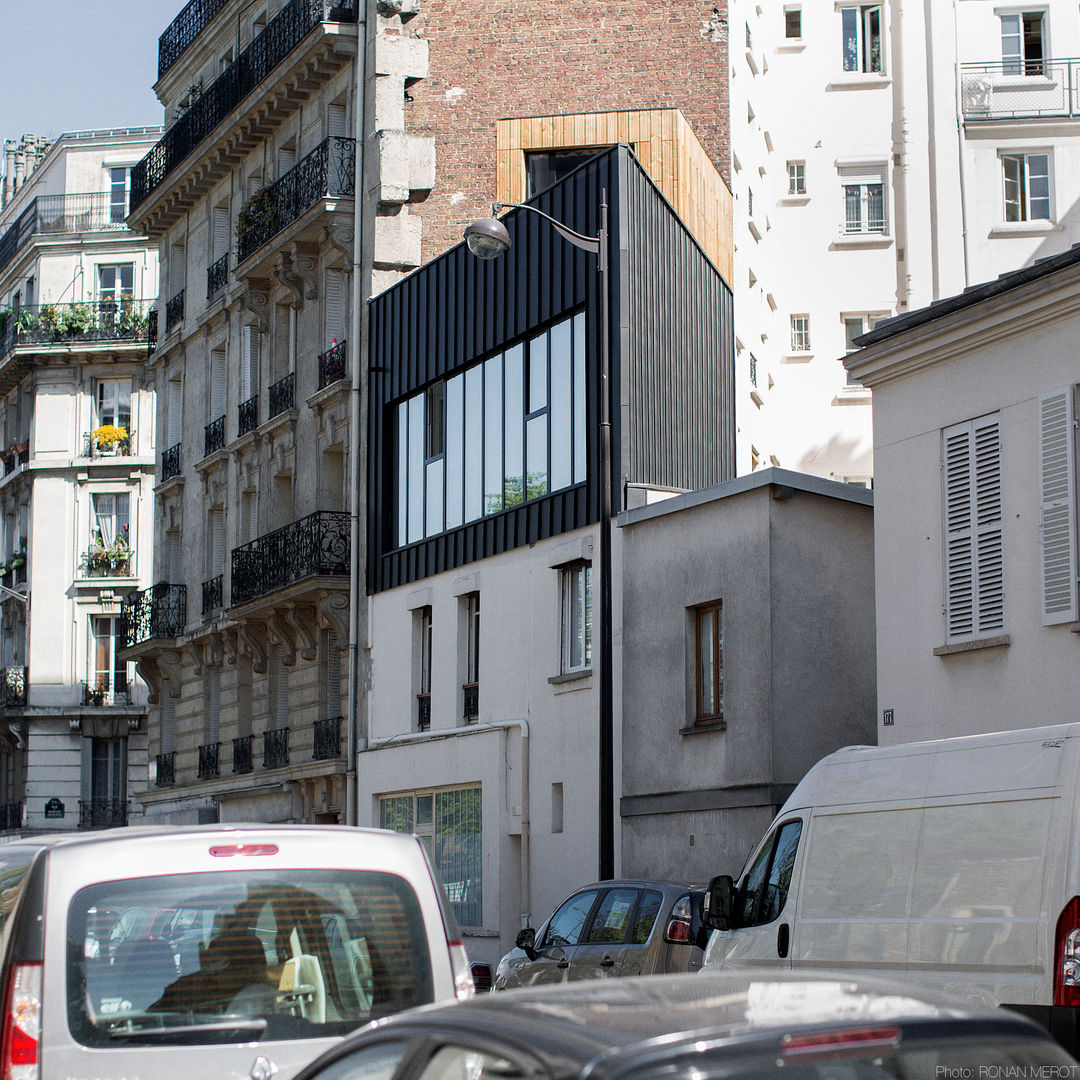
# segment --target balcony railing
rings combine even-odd
[[[156,777],[155,786],[160,787],[166,787],[175,785],[175,751],[156,755]]]
[[[22,823],[22,812],[23,808],[21,802],[0,803],[0,831],[12,830],[21,827]]]
[[[1080,59],[1047,59],[1028,61],[1019,59],[962,65],[960,90],[962,113],[965,121],[1027,119],[1074,117],[1080,115]]]
[[[318,511],[232,551],[231,604],[236,605],[267,594],[309,577],[321,575],[348,575],[350,560],[350,516],[344,512]]]
[[[136,443],[134,430],[124,426],[117,429],[126,432],[123,436],[112,440],[98,436],[97,429],[83,434],[83,456],[93,458],[130,456]]]
[[[233,739],[233,774],[242,774],[251,772],[253,768],[253,755],[252,750],[253,736],[247,735]]]
[[[227,284],[228,276],[228,253],[226,253],[209,266],[207,272],[207,299],[209,300],[216,296]]]
[[[205,426],[204,431],[204,456],[208,456],[224,448],[225,444],[225,416],[223,415]]]
[[[289,727],[269,730],[264,733],[264,746],[263,767],[269,769],[283,768],[289,765]]]
[[[131,705],[130,692],[126,685],[117,683],[110,687],[107,680],[98,679],[94,683],[82,683],[82,697],[81,702],[84,707],[97,707],[127,705]]]
[[[430,729],[431,715],[430,693],[417,693],[417,726],[420,731],[426,731]]]
[[[147,341],[149,332],[149,307],[156,301],[124,298],[120,300],[102,300],[81,303],[49,304],[17,308],[0,315],[0,356],[19,346],[46,346],[119,341],[137,343]]]
[[[313,727],[313,760],[323,760],[341,757],[341,722],[343,718],[339,717],[315,721]]]
[[[156,346],[158,338],[158,312],[155,307],[148,312],[148,331],[147,354],[152,354]]]
[[[181,290],[166,302],[166,325],[165,332],[167,337],[182,322],[184,311],[185,289]]]
[[[27,702],[28,670],[26,666],[11,666],[0,669],[0,707],[9,708],[25,707]]]
[[[239,265],[321,199],[352,197],[355,191],[355,139],[332,135],[273,184],[256,193],[241,209],[237,227],[237,261]]]
[[[79,828],[100,828],[119,827],[127,825],[127,807],[125,802],[107,798],[96,798],[79,801]]]
[[[258,425],[258,394],[241,403],[238,408],[238,438],[254,430]]]
[[[479,683],[463,684],[463,722],[468,723],[475,723],[479,718]]]
[[[207,615],[223,607],[223,575],[218,575],[202,583],[202,614]]]
[[[290,373],[275,383],[269,388],[269,411],[268,420],[293,408],[294,404],[295,374]]]
[[[126,647],[131,647],[153,639],[172,639],[182,635],[186,622],[186,586],[160,583],[149,588],[135,592],[125,600],[122,608],[123,638]]]
[[[76,234],[84,232],[122,230],[127,228],[125,220],[126,207],[112,201],[111,193],[89,193],[85,194],[42,196],[36,197],[0,238],[0,274],[11,263],[23,246],[34,235]]]
[[[219,759],[220,743],[215,742],[199,746],[198,751],[198,779],[207,779],[219,776]]]
[[[130,549],[125,544],[117,543],[109,547],[94,545],[82,556],[80,568],[85,578],[126,577],[133,576],[131,570],[132,558]]]
[[[159,80],[194,41],[217,13],[225,4],[227,0],[191,0],[159,38],[158,76]]]
[[[356,23],[359,0],[291,0],[239,56],[191,105],[143,160],[131,171],[131,209],[138,207],[165,179],[307,36],[316,26],[325,21]],[[180,43],[190,44],[206,21],[195,17],[185,30],[178,30],[167,50],[171,63],[175,61]]]
[[[161,472],[162,483],[181,473],[182,444],[178,443],[164,451],[162,455]]]
[[[346,340],[335,342],[330,349],[319,355],[318,362],[319,367],[318,376],[318,389],[323,389],[331,384],[344,378],[346,373]]]

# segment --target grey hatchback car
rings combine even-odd
[[[495,990],[549,983],[622,976],[696,971],[701,968],[709,932],[701,920],[704,889],[671,882],[619,880],[594,883],[570,895],[537,931],[529,927],[519,932],[515,947],[500,960],[493,983]]]

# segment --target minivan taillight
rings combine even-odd
[[[685,895],[674,904],[664,933],[665,941],[672,943],[689,943],[691,939],[692,911],[691,899],[689,895]]]
[[[1055,937],[1055,962],[1053,984],[1053,1004],[1060,1006],[1080,1006],[1080,897],[1074,897],[1066,905],[1057,922]]]
[[[466,1000],[474,995],[475,989],[470,963],[462,941],[449,941],[448,945],[454,979],[455,993],[458,1000]]]
[[[0,1040],[3,1056],[0,1066],[1,1080],[38,1080],[40,1073],[39,1059],[42,964],[22,964],[13,966],[5,990],[3,1002],[2,1033]]]

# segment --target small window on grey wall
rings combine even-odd
[[[785,38],[789,39],[802,39],[801,16],[801,9],[797,8],[790,8],[785,10]]]

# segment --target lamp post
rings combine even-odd
[[[613,878],[615,870],[614,788],[614,717],[612,647],[612,564],[611,543],[612,485],[610,357],[610,316],[608,246],[608,209],[605,190],[601,189],[599,234],[594,237],[579,233],[534,206],[524,204],[494,203],[491,217],[475,221],[466,228],[464,235],[471,252],[481,259],[493,259],[510,250],[511,242],[506,226],[496,216],[503,209],[512,208],[527,211],[545,219],[561,237],[576,247],[597,256],[600,290],[599,464],[600,482],[599,536],[600,580],[599,776],[598,876],[601,880]]]

